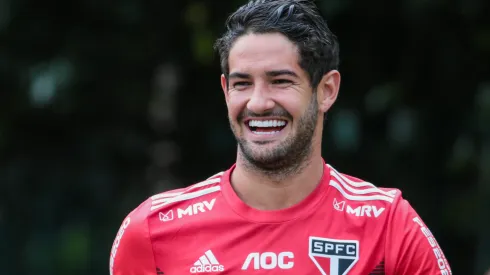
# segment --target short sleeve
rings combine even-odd
[[[114,240],[110,255],[110,275],[153,275],[157,274],[148,224],[147,221],[147,211],[145,211],[145,203],[142,204],[125,218],[120,227]]]
[[[387,234],[386,247],[386,274],[395,275],[428,275],[437,274],[448,275],[452,274],[449,264],[440,246],[431,232],[410,204],[400,196],[395,202],[394,207],[391,212]]]

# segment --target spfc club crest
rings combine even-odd
[[[359,260],[359,242],[356,240],[344,240],[315,237],[309,237],[309,256],[314,263],[323,275],[346,275]]]

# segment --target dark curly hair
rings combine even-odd
[[[228,59],[230,50],[237,38],[250,33],[262,34],[267,33],[281,33],[299,48],[299,65],[309,75],[311,87],[316,88],[323,76],[331,70],[338,69],[339,61],[339,45],[336,37],[330,30],[315,4],[312,0],[251,0],[229,16],[226,22],[226,32],[215,42],[215,48],[220,56],[221,69],[227,80],[229,73]]]

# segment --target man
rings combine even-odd
[[[399,190],[379,188],[368,182],[343,174],[324,162],[321,155],[321,145],[324,116],[336,100],[340,83],[338,48],[337,41],[311,1],[301,0],[254,0],[239,8],[227,21],[227,32],[215,43],[221,57],[222,72],[221,83],[228,110],[229,121],[238,144],[236,163],[229,169],[192,186],[155,195],[131,212],[123,222],[114,242],[110,257],[110,270],[113,275],[148,274],[314,274],[332,275],[355,274],[451,274],[449,265],[434,237],[407,201],[402,198]]]

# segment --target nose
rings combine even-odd
[[[275,103],[270,96],[270,94],[265,85],[256,85],[247,104],[247,108],[254,113],[258,114],[262,114],[267,112],[273,109],[275,105]]]

